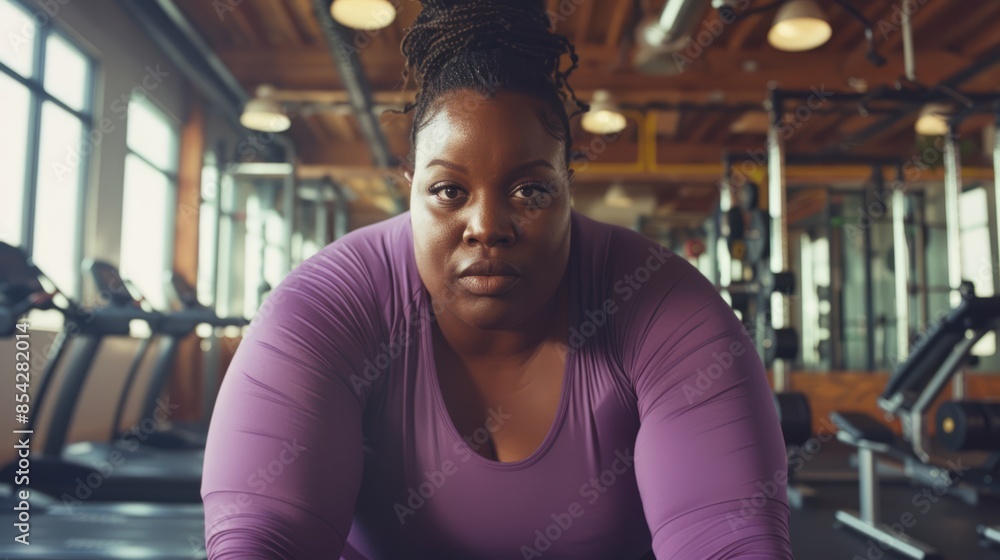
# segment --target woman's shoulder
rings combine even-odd
[[[397,277],[406,267],[405,248],[412,250],[412,241],[408,239],[408,215],[401,215],[352,231],[322,248],[291,271],[271,293],[255,316],[255,324],[265,319],[272,323],[281,315],[293,315],[318,325],[330,320],[357,322],[362,320],[365,330],[375,330],[369,334],[377,337],[386,321],[382,315],[392,297],[392,291],[402,286]]]

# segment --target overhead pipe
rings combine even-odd
[[[904,74],[907,80],[911,82],[916,82],[916,74],[912,35],[912,29],[910,15],[910,10],[906,9],[906,2],[904,0],[900,8],[901,16],[902,37],[904,56]]]
[[[363,135],[371,151],[374,164],[380,169],[389,169],[399,165],[398,159],[392,154],[388,142],[374,113],[374,104],[371,89],[362,69],[353,38],[346,28],[337,22],[330,16],[330,0],[311,0],[314,12],[337,71],[347,92]],[[406,207],[404,200],[391,177],[384,175],[387,193],[394,202],[398,212],[403,212]]]

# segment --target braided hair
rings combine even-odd
[[[436,102],[443,94],[460,89],[469,89],[484,97],[493,98],[499,89],[526,94],[542,102],[541,122],[553,136],[564,141],[567,165],[571,154],[571,138],[570,119],[589,108],[577,98],[566,78],[578,67],[578,57],[573,46],[566,37],[551,32],[543,0],[423,0],[423,9],[403,39],[401,49],[406,60],[403,76],[406,83],[414,83],[420,88],[414,102],[405,105],[403,114],[415,109],[410,136],[410,163],[414,161],[417,134],[438,106]],[[565,103],[567,99],[565,88],[578,108],[568,116]],[[572,64],[564,72],[559,69],[562,55],[568,53]]]

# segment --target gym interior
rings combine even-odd
[[[746,326],[766,367],[787,448],[791,541],[797,559],[1000,558],[1000,361],[995,334],[1000,323],[1000,3],[950,0],[546,0],[551,25],[575,44],[580,66],[569,82],[592,111],[573,122],[573,209],[589,217],[639,232],[693,263],[713,284]],[[216,394],[243,333],[287,274],[331,242],[408,210],[409,188],[399,163],[408,150],[412,115],[399,112],[415,95],[402,78],[401,38],[420,10],[419,2],[342,0],[0,0],[0,97],[5,131],[0,152],[0,359],[3,371],[0,499],[1,555],[13,558],[207,558],[199,488],[206,433]],[[30,500],[21,499],[22,476],[30,476]]]

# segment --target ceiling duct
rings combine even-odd
[[[680,73],[686,65],[688,57],[674,55],[679,54],[692,42],[695,31],[712,2],[708,0],[668,0],[660,14],[647,17],[636,28],[636,43],[638,47],[632,66],[639,72],[652,75],[671,75]]]

